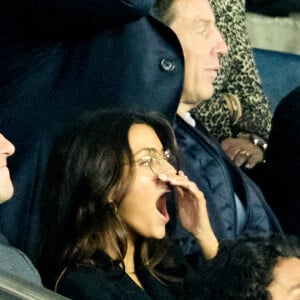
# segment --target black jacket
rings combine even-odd
[[[182,89],[183,79],[183,59],[182,50],[176,36],[170,29],[151,17],[149,11],[152,4],[151,0],[127,1],[119,0],[85,1],[29,1],[11,0],[1,4],[0,69],[0,108],[1,130],[16,146],[16,152],[9,162],[16,192],[12,200],[0,207],[1,228],[12,244],[25,251],[33,260],[38,237],[41,188],[48,156],[52,141],[64,125],[85,111],[101,107],[118,107],[122,109],[139,108],[147,111],[156,110],[165,113],[171,122],[175,114]]]

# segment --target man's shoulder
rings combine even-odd
[[[21,278],[34,283],[41,284],[41,280],[39,275],[36,269],[31,262],[27,256],[21,251],[17,249],[6,244],[0,243],[0,269]]]
[[[8,247],[9,243],[7,239],[1,232],[0,230],[0,245],[7,245]]]

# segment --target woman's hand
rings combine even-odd
[[[178,201],[178,212],[183,227],[193,235],[201,247],[204,254],[207,259],[213,258],[217,254],[219,244],[212,229],[207,211],[206,202],[204,195],[198,188],[196,184],[188,179],[181,170],[178,174],[160,174],[158,178],[176,188]]]
[[[257,164],[263,162],[263,151],[259,147],[255,145],[250,141],[248,137],[238,137],[236,138],[226,138],[221,142],[221,146],[229,158],[239,167],[243,165],[249,169],[253,168]]]

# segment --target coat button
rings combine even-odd
[[[174,70],[175,68],[175,64],[171,61],[167,59],[162,59],[160,63],[161,68],[163,71],[170,72]]]

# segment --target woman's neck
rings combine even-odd
[[[128,239],[127,247],[127,251],[125,257],[124,256],[124,261],[125,271],[128,275],[139,287],[143,289],[143,288],[142,284],[137,276],[136,272],[135,263],[135,258],[134,260],[135,254],[135,238],[132,237]]]
[[[135,239],[129,238],[128,241],[127,245],[127,249],[126,254],[124,258],[125,271],[128,273],[131,272],[129,273],[135,272],[135,263],[134,259],[135,251]]]

